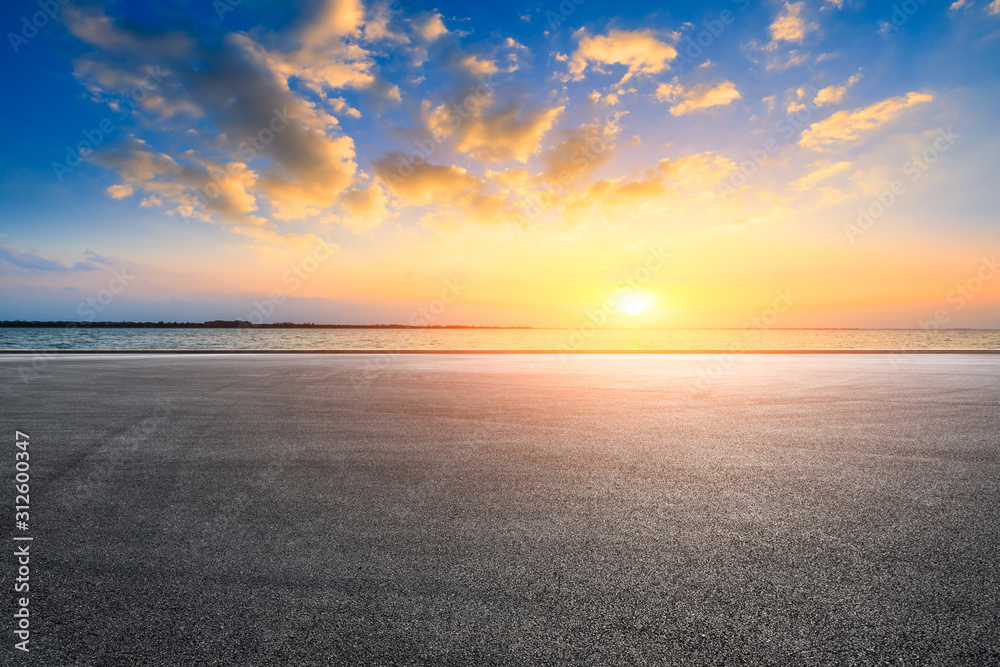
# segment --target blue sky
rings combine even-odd
[[[319,321],[403,321],[453,276],[473,285],[440,323],[571,325],[610,290],[617,272],[641,262],[648,248],[663,243],[674,249],[675,263],[644,288],[658,307],[633,324],[651,326],[737,326],[778,288],[796,285],[807,295],[786,326],[914,326],[995,251],[1000,2],[888,3],[840,1],[675,3],[581,2],[470,5],[466,3],[219,2],[65,3],[55,19],[41,19],[45,2],[12,2],[3,7],[6,140],[0,166],[0,318],[76,318],[81,300],[101,290],[111,270],[126,267],[138,277],[102,311],[101,319],[243,319],[256,301],[278,291],[289,298],[274,318]],[[955,326],[999,326],[997,288],[990,282],[951,319]],[[337,246],[337,254],[291,292],[281,276],[321,242]],[[857,222],[897,180],[903,190],[868,228]],[[97,143],[76,167],[73,148]],[[937,142],[932,161],[913,166]]]

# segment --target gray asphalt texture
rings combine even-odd
[[[28,657],[12,651],[12,592],[4,596],[2,657],[10,664],[79,665],[725,664],[996,664],[1000,659],[1000,358],[996,355],[751,355],[726,361],[703,355],[371,355],[173,355],[24,357],[0,355],[4,480],[13,478],[14,429],[28,432],[31,444],[32,650]],[[5,545],[0,582],[8,592],[16,565]],[[3,501],[13,513],[13,482],[4,481]],[[12,545],[10,520],[0,526],[2,544]],[[720,377],[707,385],[701,373],[711,368]]]

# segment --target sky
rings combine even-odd
[[[15,0],[1,10],[4,140],[0,164],[0,319],[302,322],[528,326],[741,327],[765,315],[768,327],[1000,328],[998,178],[1000,167],[1000,0],[866,2],[855,0],[664,2],[577,0],[514,3],[213,0],[91,3]]]

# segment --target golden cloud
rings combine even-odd
[[[619,83],[623,83],[634,76],[642,74],[653,75],[668,69],[671,62],[677,57],[677,52],[673,45],[660,39],[653,30],[643,30],[629,31],[611,29],[607,35],[589,35],[583,27],[573,35],[580,41],[570,61],[569,74],[573,80],[581,80],[589,63],[596,63],[596,67],[600,72],[603,65],[623,65],[627,67],[627,71]]]
[[[808,165],[813,171],[798,179],[791,184],[793,188],[801,192],[812,189],[816,184],[833,176],[843,172],[852,167],[852,163],[848,161],[831,162],[827,161],[820,161]]]
[[[802,146],[816,150],[820,150],[835,143],[858,140],[862,133],[876,130],[899,117],[906,109],[915,105],[934,100],[933,95],[923,93],[911,92],[903,96],[892,97],[864,108],[840,111],[826,119],[813,124],[803,132],[800,142]]]
[[[492,161],[515,159],[524,163],[538,151],[543,137],[552,127],[564,110],[563,106],[533,110],[523,108],[513,103],[503,108],[494,108],[494,97],[491,92],[482,95],[470,105],[441,105],[425,113],[425,125],[432,136],[441,139],[451,139],[455,149],[481,160]]]
[[[630,215],[665,205],[682,192],[695,201],[715,196],[714,187],[731,173],[737,166],[734,162],[709,152],[688,156],[674,161],[663,159],[652,169],[648,170],[644,178],[632,179],[605,179],[595,182],[583,192],[566,197],[564,210],[572,216],[582,216],[587,210],[600,209],[607,213],[612,211],[624,215]]]
[[[802,15],[805,6],[805,2],[786,2],[779,14],[769,27],[769,32],[773,43],[784,41],[798,43],[802,43],[807,32],[816,29],[817,25],[806,20]]]
[[[675,82],[671,84],[661,84],[656,91],[656,97],[662,101],[681,100],[670,108],[670,113],[675,116],[679,116],[715,106],[724,106],[742,97],[732,81],[725,81],[717,85],[705,84],[699,84],[686,89]]]
[[[813,101],[817,106],[821,106],[839,103],[843,98],[848,88],[861,79],[861,74],[855,74],[848,79],[843,85],[837,86],[829,86],[819,90]]]
[[[541,176],[542,180],[549,183],[559,183],[565,186],[577,181],[582,177],[591,173],[611,158],[615,148],[613,140],[618,131],[618,127],[612,124],[607,125],[589,124],[564,132],[562,140],[542,154],[542,161],[546,168]]]

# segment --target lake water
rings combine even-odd
[[[116,329],[0,328],[0,349],[65,349],[96,350],[202,349],[321,350],[356,349],[384,350],[411,349],[722,349],[1000,349],[1000,330],[814,330],[792,329],[575,329],[451,329]]]

